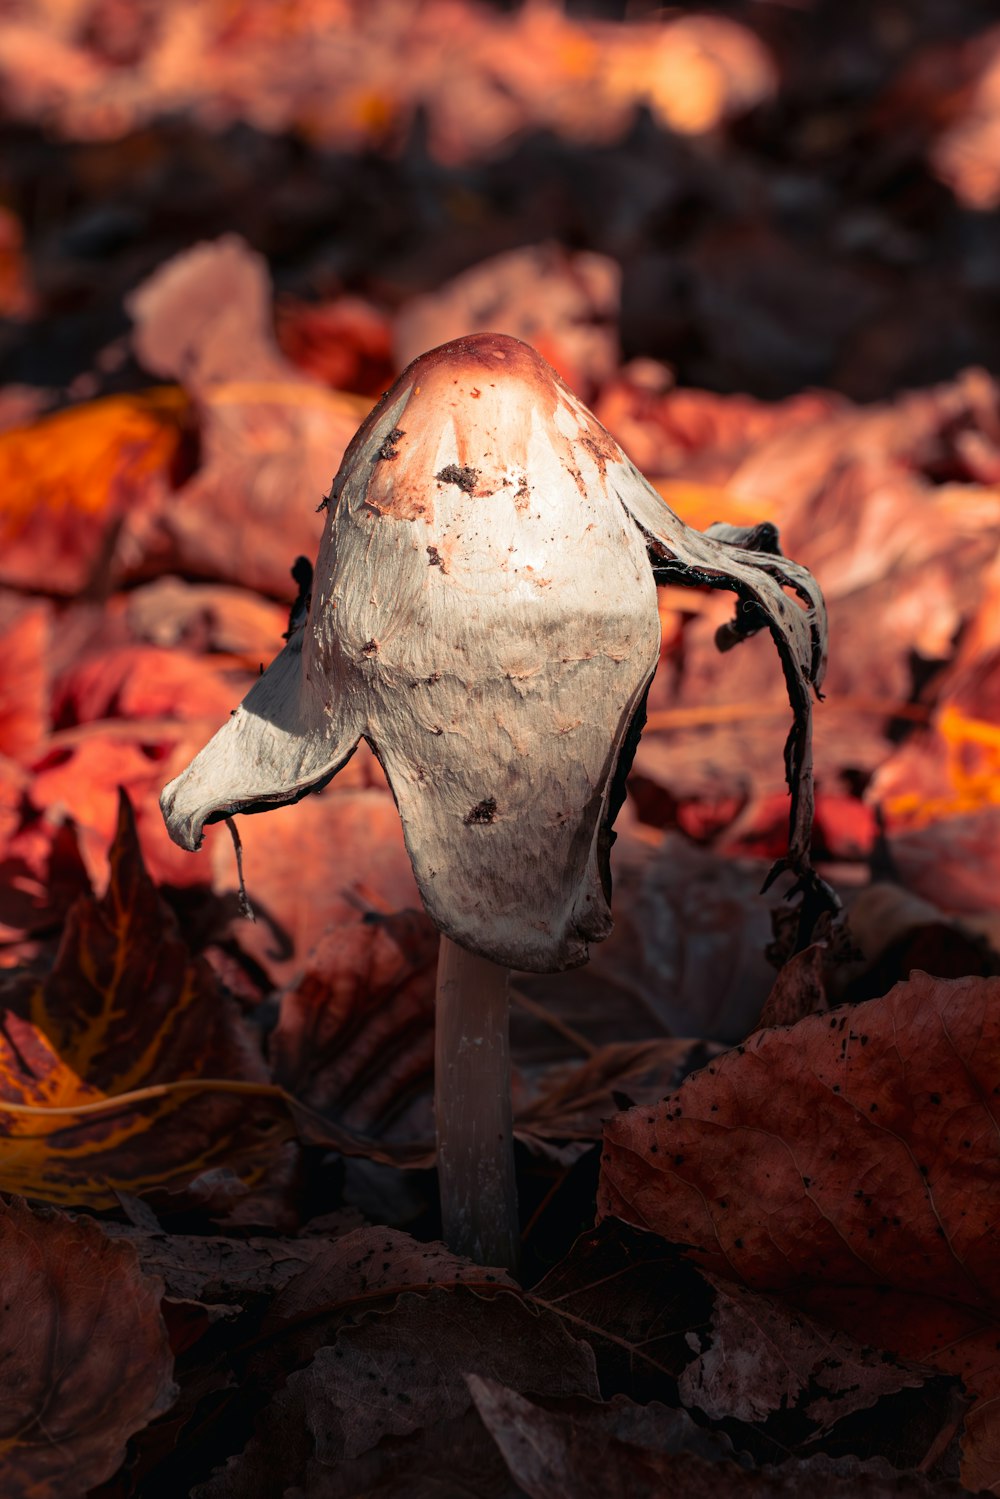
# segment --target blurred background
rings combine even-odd
[[[832,662],[817,731],[817,859],[851,901],[881,876],[988,941],[997,918],[996,839],[1000,817],[1000,405],[994,380],[1000,327],[1000,26],[991,0],[744,0],[695,6],[522,0],[0,0],[0,961],[11,965],[51,948],[80,882],[105,880],[120,784],[134,801],[144,857],[196,943],[250,1008],[300,974],[331,924],[418,903],[378,762],[362,751],[322,798],[245,824],[246,867],[259,925],[234,924],[235,861],[215,828],[197,859],[168,844],[157,806],[158,789],[203,743],[279,647],[295,591],[290,564],[319,544],[317,506],[369,404],[418,352],[472,329],[496,328],[530,340],[565,377],[687,522],[776,520],[787,552],[814,569],[830,601]],[[554,999],[577,1036],[744,1035],[772,982],[764,955],[778,901],[757,898],[763,868],[785,845],[784,686],[768,639],[721,658],[712,641],[731,604],[699,590],[662,589],[663,659],[619,827],[617,934]],[[524,979],[524,997],[552,998],[548,980]],[[304,868],[324,900],[299,898]]]
[[[559,0],[159,0],[5,0],[0,7],[0,315],[0,375],[6,383],[77,395],[129,378],[115,363],[125,294],[166,258],[202,239],[235,232],[269,260],[284,351],[319,377],[369,393],[415,351],[465,325],[486,321],[547,340],[547,349],[591,396],[621,357],[663,360],[679,383],[776,399],[817,383],[867,401],[996,355],[1000,181],[1000,26],[991,0],[746,0],[694,7]],[[496,261],[530,246],[536,255]],[[412,303],[448,288],[443,301]]]

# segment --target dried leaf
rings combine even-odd
[[[608,1125],[600,1195],[601,1213],[612,1213],[692,1247],[704,1268],[763,1290],[781,1291],[835,1326],[964,1379],[977,1402],[966,1421],[963,1474],[968,1484],[990,1486],[1000,1479],[1000,1434],[995,1416],[1000,1373],[996,1349],[999,1307],[993,1274],[992,1200],[1000,1188],[1000,1153],[991,1105],[1000,1058],[999,979],[944,980],[918,975],[880,999],[826,1016],[808,1017],[789,1029],[763,1032],[689,1079],[666,1104],[620,1115]]]
[[[46,417],[32,425],[0,433],[0,490],[6,497],[0,524],[0,582],[58,595],[76,595],[88,588],[106,588],[112,576],[130,572],[142,563],[151,521],[169,487],[169,469],[178,450],[186,403],[177,392],[167,391],[141,396],[116,396]]]
[[[384,1149],[398,1143],[428,1142],[433,1132],[429,1103],[433,1077],[433,1026],[438,937],[435,928],[422,910],[338,924],[319,942],[299,983],[282,995],[277,1026],[270,1037],[269,1053],[276,1080],[298,1099],[357,1137],[368,1136]]]
[[[792,957],[780,970],[754,1029],[759,1030],[777,1026],[794,1024],[806,1015],[824,1012],[830,1008],[826,987],[824,958],[826,950],[821,944],[813,944]]]
[[[247,890],[257,918],[255,925],[240,921],[232,939],[269,974],[276,989],[294,985],[312,963],[312,956],[329,928],[335,946],[337,928],[350,929],[364,912],[383,914],[420,908],[420,901],[406,853],[398,813],[382,779],[382,789],[359,789],[347,782],[292,806],[275,809],[269,816],[244,819],[240,825]],[[209,862],[213,889],[222,896],[238,891],[238,878],[229,838],[213,842],[208,861],[185,858],[200,879],[205,880],[204,862]]]
[[[602,1406],[582,1401],[532,1401],[494,1381],[473,1375],[468,1379],[479,1413],[504,1456],[511,1473],[529,1499],[661,1499],[665,1493],[681,1493],[685,1499],[727,1499],[750,1494],[761,1499],[796,1499],[803,1494],[817,1494],[826,1499],[879,1499],[908,1494],[914,1499],[942,1499],[968,1492],[956,1484],[936,1485],[917,1473],[901,1474],[886,1463],[816,1457],[752,1471],[733,1460],[729,1442],[694,1425],[685,1413],[654,1404],[638,1406],[620,1397]]]
[[[180,1301],[243,1306],[272,1297],[305,1268],[329,1253],[329,1247],[323,1238],[238,1238],[165,1232],[161,1230],[107,1222],[103,1229],[112,1238],[132,1245],[144,1272],[161,1278],[165,1296]]]
[[[51,610],[46,604],[26,604],[15,595],[0,596],[0,634],[3,640],[3,658],[0,664],[0,754],[26,763],[38,748],[48,728],[50,707],[50,685],[47,655],[50,646]]]
[[[296,1484],[312,1497],[335,1491],[332,1480],[338,1464],[369,1454],[385,1438],[422,1440],[439,1423],[453,1421],[472,1406],[464,1374],[478,1372],[518,1388],[597,1396],[591,1351],[564,1330],[562,1322],[550,1313],[534,1311],[515,1294],[504,1290],[488,1299],[457,1289],[401,1295],[390,1312],[367,1316],[340,1331],[332,1346],[320,1348],[307,1368],[293,1375],[259,1420],[257,1433],[244,1452],[198,1491],[199,1499],[265,1499]]]
[[[253,1180],[262,1178],[291,1129],[286,1109],[233,1002],[220,993],[204,960],[192,959],[143,867],[131,813],[123,798],[108,890],[100,901],[84,896],[71,911],[55,966],[48,977],[13,976],[4,988],[4,1022],[0,1038],[0,1184],[57,1202],[114,1205],[116,1187],[134,1194],[179,1187],[219,1162]]]
[[[493,1380],[470,1374],[467,1381],[480,1416],[499,1447],[514,1479],[532,1499],[658,1499],[670,1487],[687,1494],[679,1485],[687,1476],[687,1463],[675,1461],[679,1453],[696,1455],[695,1473],[727,1461],[733,1454],[727,1439],[700,1430],[686,1413],[655,1404],[640,1406],[620,1396],[606,1405],[580,1400],[536,1403]],[[715,1476],[721,1487],[727,1479],[721,1472]]]
[[[655,1102],[672,1092],[686,1075],[723,1049],[705,1041],[670,1038],[643,1042],[614,1043],[598,1049],[582,1062],[558,1064],[533,1073],[527,1080],[521,1072],[522,1089],[514,1088],[515,1132],[528,1138],[556,1140],[600,1140],[604,1122],[621,1107],[615,1096],[623,1094],[633,1102]]]
[[[874,1348],[862,1348],[844,1334],[828,1331],[772,1299],[755,1294],[704,1272],[704,1278],[716,1291],[710,1332],[701,1334],[698,1354],[682,1373],[678,1388],[684,1406],[700,1408],[712,1421],[734,1418],[746,1422],[763,1421],[773,1413],[798,1409],[823,1432],[847,1414],[874,1405],[882,1396],[924,1383],[924,1371],[906,1370]],[[689,1344],[698,1349],[699,1336],[689,1334]]]
[[[147,370],[182,381],[194,400],[201,430],[201,467],[175,495],[161,520],[171,568],[191,577],[229,582],[282,599],[289,594],[289,570],[297,554],[315,554],[321,528],[315,512],[359,417],[355,401],[333,394],[297,371],[282,358],[271,327],[270,288],[265,263],[234,235],[183,253],[161,268],[130,297],[136,352]]]
[[[394,343],[398,367],[404,367],[427,350],[470,333],[491,332],[507,334],[533,345],[572,388],[588,396],[610,377],[618,361],[617,318],[621,273],[615,260],[591,253],[571,254],[555,243],[517,249],[477,264],[434,293],[411,300],[396,318]]]
[[[127,1439],[172,1406],[177,1391],[171,1379],[173,1362],[160,1309],[161,1282],[143,1272],[132,1246],[111,1241],[94,1222],[42,1209],[33,1211],[19,1198],[0,1204],[0,1256],[3,1266],[3,1306],[0,1315],[0,1448],[6,1493],[40,1499],[78,1499],[113,1475],[124,1459]]]
[[[397,1230],[369,1225],[346,1234],[331,1243],[325,1243],[309,1265],[291,1277],[275,1297],[262,1323],[264,1336],[288,1338],[290,1334],[307,1355],[334,1338],[337,1329],[364,1307],[390,1302],[404,1290],[425,1291],[433,1287],[452,1288],[461,1284],[487,1294],[498,1288],[517,1289],[504,1269],[488,1269],[456,1256],[439,1243],[422,1243]]]

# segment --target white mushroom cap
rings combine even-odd
[[[659,656],[659,625],[649,543],[668,561],[762,605],[784,655],[786,677],[817,680],[821,665],[822,603],[804,570],[686,530],[605,431],[533,349],[509,337],[484,333],[458,340],[416,359],[386,394],[350,443],[333,487],[308,617],[227,723],[162,795],[163,813],[174,841],[196,849],[206,821],[293,801],[331,778],[364,736],[378,753],[396,798],[416,879],[429,912],[449,938],[500,964],[534,970],[564,969],[586,961],[587,945],[610,932],[608,852],[616,770],[627,770],[636,735],[629,736]],[[787,599],[780,584],[792,581],[808,608]],[[812,812],[809,795],[798,798],[798,820]],[[798,777],[808,793],[808,763]]]

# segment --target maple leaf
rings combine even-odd
[[[8,979],[0,996],[0,1187],[51,1201],[106,1206],[116,1203],[116,1187],[134,1194],[179,1187],[217,1164],[242,1172],[251,1182],[261,1178],[292,1129],[279,1090],[269,1083],[260,1053],[233,1002],[221,994],[205,961],[192,958],[143,866],[129,803],[122,797],[107,893],[99,900],[83,896],[70,912],[54,968],[44,979],[19,972]]]
[[[77,1499],[112,1475],[124,1460],[126,1439],[170,1407],[177,1391],[171,1379],[173,1362],[160,1309],[162,1282],[142,1272],[134,1248],[108,1238],[95,1222],[45,1209],[31,1210],[19,1197],[0,1205],[0,1259],[3,1265],[3,1305],[0,1311],[0,1460],[6,1493],[38,1499]]]
[[[881,999],[805,1019],[787,1029],[762,1031],[685,1082],[671,1100],[620,1115],[607,1126],[599,1199],[601,1215],[613,1214],[688,1247],[704,1269],[762,1290],[782,1292],[812,1313],[856,1336],[963,1378],[976,1401],[965,1422],[963,1479],[972,1487],[1000,1484],[1000,1286],[995,1273],[1000,1163],[996,1100],[1000,1095],[1000,979],[939,980],[919,973]]]

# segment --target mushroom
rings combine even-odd
[[[332,487],[310,603],[295,613],[287,644],[224,726],[161,796],[168,831],[183,848],[197,849],[206,823],[295,801],[329,782],[365,738],[385,768],[422,898],[442,935],[438,979],[435,1100],[444,1236],[453,1249],[487,1264],[514,1266],[518,1240],[509,1085],[507,970],[555,971],[579,965],[611,929],[609,851],[660,645],[655,579],[735,590],[737,621],[721,633],[723,648],[766,626],[775,636],[795,712],[785,756],[792,797],[789,854],[779,867],[796,872],[806,920],[829,897],[807,860],[811,821],[810,688],[820,684],[826,651],[823,597],[807,571],[780,556],[775,528],[691,530],[669,509],[605,430],[532,348],[510,337],[482,333],[445,344],[412,362],[351,440]]]

